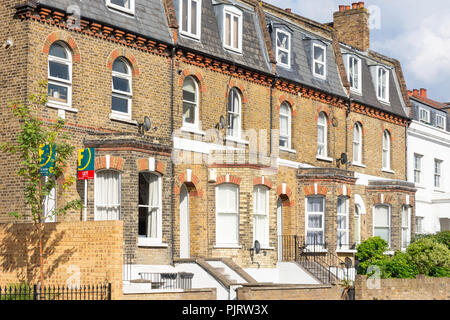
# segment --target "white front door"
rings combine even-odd
[[[277,204],[277,225],[278,245],[278,260],[281,261],[283,260],[283,215],[282,202],[281,198],[279,198]]]
[[[182,185],[180,192],[180,258],[190,258],[190,245],[189,224],[189,196],[188,191],[185,185]]]

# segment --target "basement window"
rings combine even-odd
[[[130,14],[134,15],[135,11],[135,0],[106,0],[106,4],[109,8],[121,11]]]

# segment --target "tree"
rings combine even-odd
[[[383,239],[379,237],[372,237],[361,243],[357,248],[356,258],[358,259],[359,263],[357,272],[360,274],[366,274],[369,267],[373,265],[379,267],[383,276],[384,273],[384,268],[385,262],[388,258],[384,253],[389,247],[387,242]]]
[[[53,124],[46,124],[35,115],[36,110],[42,110],[47,102],[47,83],[40,81],[38,93],[30,95],[25,102],[14,102],[9,105],[13,114],[21,124],[21,130],[18,132],[14,143],[2,143],[0,147],[2,151],[20,157],[20,167],[16,174],[24,181],[25,204],[28,214],[22,215],[17,210],[8,214],[18,219],[26,218],[30,216],[38,236],[40,257],[39,256],[41,286],[44,286],[44,242],[43,244],[45,218],[44,213],[44,202],[46,198],[57,185],[61,186],[62,190],[66,190],[75,182],[75,178],[65,173],[68,162],[75,148],[69,144],[69,136],[63,132],[64,124],[63,119],[59,119]],[[55,155],[53,165],[50,171],[51,178],[47,178],[41,175],[41,150],[44,145],[50,145]],[[81,200],[73,200],[66,203],[59,203],[59,206],[47,214],[51,216],[58,216],[66,214],[70,210],[76,210],[82,208]]]

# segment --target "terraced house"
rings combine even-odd
[[[48,80],[49,104],[38,113],[49,123],[63,116],[68,131],[74,133],[74,146],[96,148],[96,175],[88,190],[88,220],[124,220],[125,252],[142,272],[179,270],[194,272],[194,286],[202,287],[213,274],[220,298],[233,298],[232,282],[317,283],[329,281],[320,275],[320,263],[306,259],[310,252],[339,269],[344,258],[351,264],[356,244],[373,235],[384,237],[392,250],[401,249],[415,231],[415,184],[407,182],[406,155],[406,137],[411,105],[399,61],[370,50],[369,13],[362,2],[340,7],[329,24],[322,24],[262,2],[250,0],[94,0],[87,2],[72,0],[7,0],[1,9],[2,24],[0,41],[11,39],[15,43],[0,56],[2,77],[1,100],[22,99],[36,88],[40,79]],[[2,211],[7,212],[20,197],[22,185],[9,170],[1,170]],[[12,121],[2,103],[2,136],[11,140],[19,124]],[[69,198],[84,198],[83,186],[79,183],[70,193]],[[145,133],[137,129],[147,115],[151,120],[151,129]],[[61,219],[77,221],[84,218],[82,213],[74,212]],[[13,168],[15,160],[1,158],[1,168]],[[49,207],[58,205],[59,193],[57,189]],[[233,280],[227,285],[218,269]],[[9,221],[3,214],[0,221]]]

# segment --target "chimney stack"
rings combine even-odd
[[[334,19],[333,26],[336,32],[338,40],[355,48],[362,51],[368,51],[370,47],[369,13],[369,12],[364,6],[364,2],[356,2],[351,5],[339,5],[339,11],[335,12],[333,16]]]
[[[291,8],[286,8],[285,11],[289,13],[293,12],[292,11]]]
[[[427,89],[421,88],[420,91],[420,96],[424,98],[427,98]]]
[[[413,89],[413,95],[419,96],[419,90],[417,89]]]

